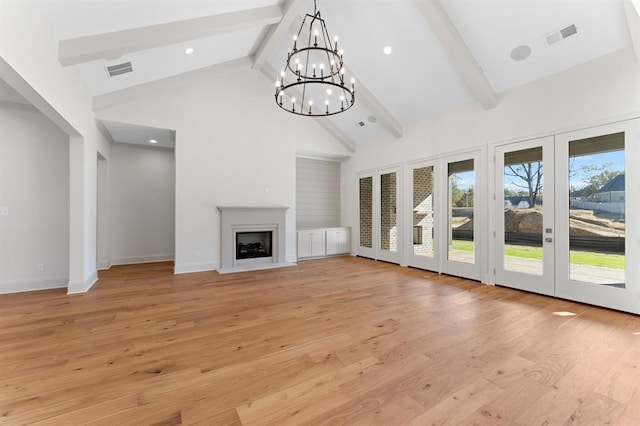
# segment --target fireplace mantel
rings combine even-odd
[[[265,269],[296,265],[286,262],[286,212],[289,207],[279,206],[219,206],[218,209],[221,213],[221,267],[217,272],[222,273],[238,272],[250,270]],[[273,231],[273,256],[267,263],[239,264],[236,259],[236,232],[251,232],[254,231]]]

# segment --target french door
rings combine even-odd
[[[640,284],[639,215],[632,213],[640,207],[640,193],[638,186],[640,171],[638,164],[640,157],[640,119],[632,120],[563,134],[556,136],[556,202],[559,207],[556,213],[557,232],[556,259],[556,296],[587,303],[640,314]]]
[[[437,211],[440,202],[436,198],[438,194],[438,176],[439,168],[435,161],[424,161],[418,163],[414,163],[409,166],[407,172],[407,186],[410,190],[409,195],[410,210],[408,212],[409,223],[406,224],[410,231],[407,236],[407,260],[408,266],[434,271],[439,271],[439,251],[436,245],[440,234],[438,225],[439,215]]]
[[[481,151],[474,151],[466,153],[445,157],[441,160],[442,168],[440,172],[439,190],[445,202],[441,203],[438,210],[443,220],[438,223],[444,224],[444,232],[440,234],[438,248],[442,255],[440,271],[444,273],[476,280],[481,280],[482,266],[483,257],[482,252],[484,241],[482,234],[483,211],[486,206],[483,201],[483,197],[478,195],[482,190],[482,176],[479,172],[482,168],[482,158]]]
[[[373,173],[358,175],[359,205],[359,240],[358,255],[375,259],[399,264],[401,260],[401,228],[399,211],[401,204],[400,180],[402,176],[400,167],[392,167],[378,170]]]
[[[495,201],[496,223],[495,283],[502,285],[552,296],[555,290],[554,241],[554,137],[550,137],[495,147],[496,193]]]
[[[640,194],[636,186],[640,179],[640,168],[631,166],[630,160],[640,158],[640,120],[636,119],[529,141],[495,147],[496,168],[495,275],[496,284],[640,314],[640,263],[630,259],[640,259],[640,250],[637,243],[640,229],[640,215],[625,215],[631,208],[640,208]]]

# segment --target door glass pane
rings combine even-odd
[[[380,235],[381,239],[380,248],[387,251],[397,252],[397,234],[396,211],[396,172],[380,175]]]
[[[369,177],[360,178],[359,183],[360,221],[360,247],[373,248],[373,177],[369,176]]]
[[[569,220],[570,280],[622,288],[625,288],[625,168],[624,133],[608,135],[569,142]]]
[[[504,168],[503,172],[504,196],[504,269],[519,272],[537,275],[543,275],[543,208],[543,151],[542,146],[528,149],[504,153]]]
[[[474,159],[462,161],[448,164],[448,184],[449,216],[448,221],[449,225],[448,252],[448,259],[454,261],[469,263],[474,263],[474,234],[473,230],[474,218],[474,188],[475,184]]]
[[[434,195],[433,191],[434,173],[434,166],[418,168],[413,170],[413,254],[419,256],[430,257],[434,257],[434,246],[433,242],[434,232]]]

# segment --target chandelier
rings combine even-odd
[[[314,0],[314,15],[306,14],[298,32],[293,37],[293,48],[288,52],[285,66],[282,72],[277,76],[276,85],[275,100],[279,107],[293,114],[316,117],[333,115],[346,111],[354,105],[355,99],[355,82],[353,78],[345,84],[345,70],[343,60],[343,50],[338,48],[338,36],[331,40],[328,31]]]

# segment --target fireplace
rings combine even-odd
[[[286,215],[287,207],[217,207],[221,215],[220,243],[221,257],[221,267],[216,270],[221,273],[239,272],[258,269],[264,269],[287,266],[295,266],[295,263],[287,262],[286,255]]]
[[[252,259],[259,258],[268,258],[273,256],[272,249],[272,231],[258,231],[256,232],[236,232],[236,249],[235,256],[236,260]]]

